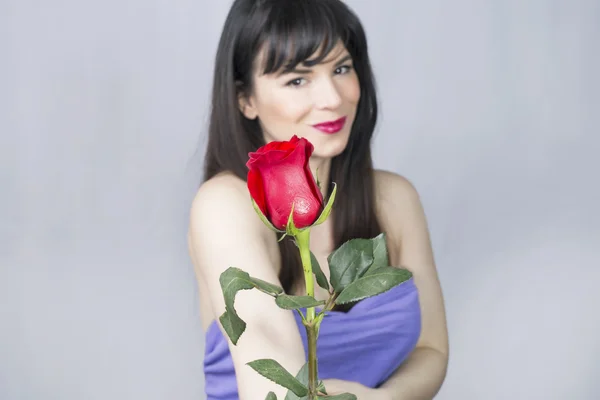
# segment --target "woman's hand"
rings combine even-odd
[[[357,382],[334,379],[325,379],[323,382],[327,391],[328,395],[336,395],[344,393],[356,394],[357,400],[391,400],[384,391],[365,386]]]

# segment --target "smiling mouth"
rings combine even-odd
[[[338,132],[343,129],[344,126],[346,121],[346,117],[343,117],[339,119],[334,121],[330,121],[318,124],[313,125],[313,127],[325,133],[331,134],[334,133]]]

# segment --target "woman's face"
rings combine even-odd
[[[249,97],[240,99],[240,107],[245,116],[250,119],[258,118],[266,142],[288,140],[294,135],[306,138],[316,147],[312,156],[320,158],[331,158],[341,153],[346,147],[355,117],[360,95],[359,81],[349,53],[342,44],[338,44],[329,54],[322,63],[309,68],[301,64],[292,72],[277,72],[266,75],[255,72],[252,93]],[[261,65],[260,59],[256,65]]]

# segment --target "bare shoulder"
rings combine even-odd
[[[246,207],[250,204],[249,195],[244,182],[235,175],[228,173],[223,173],[212,178],[201,185],[196,194],[192,202],[191,211],[191,223],[198,223],[204,221],[194,217],[209,215],[215,215],[217,211],[226,211],[243,213],[252,207]]]
[[[209,231],[215,233],[214,230],[236,230],[264,237],[269,232],[257,216],[252,206],[251,199],[245,182],[234,175],[229,173],[223,173],[203,183],[198,190],[192,202],[190,213],[189,235],[198,234]]]
[[[399,174],[393,172],[382,170],[376,170],[374,175],[375,179],[376,203],[379,217],[382,222],[384,230],[390,235],[400,241],[402,227],[406,225],[407,220],[412,220],[415,218],[419,218],[424,214],[419,193],[413,184],[405,177]]]
[[[388,205],[392,203],[397,206],[401,202],[412,202],[419,201],[419,195],[414,185],[405,177],[396,173],[384,170],[375,170],[375,188],[378,200],[382,201],[383,205]]]
[[[223,173],[203,183],[197,192],[192,202],[190,213],[188,236],[197,250],[207,246],[212,247],[216,246],[220,248],[233,247],[237,244],[252,242],[259,242],[261,246],[271,242],[273,235],[257,216],[252,204],[250,195],[245,182],[234,175],[229,173]],[[196,267],[200,268],[204,266],[200,263],[196,263]]]

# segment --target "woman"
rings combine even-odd
[[[295,134],[308,140],[315,146],[309,166],[322,183],[325,198],[334,182],[339,186],[333,213],[325,223],[311,229],[311,249],[323,267],[330,252],[352,237],[372,238],[385,231],[391,265],[407,267],[414,277],[394,291],[361,301],[353,310],[338,309],[322,323],[319,352],[319,373],[330,394],[349,392],[364,400],[391,399],[400,400],[434,398],[446,374],[448,348],[444,306],[424,215],[417,192],[405,178],[389,172],[372,170],[370,143],[376,121],[377,105],[365,34],[357,16],[340,0],[235,0],[228,15],[217,51],[204,183],[198,191],[191,208],[189,247],[199,283],[202,322],[207,335],[205,362],[206,390],[209,399],[248,400],[264,399],[271,390],[282,400],[287,390],[262,377],[245,364],[256,359],[274,358],[289,371],[298,371],[306,361],[301,325],[294,313],[278,308],[272,298],[257,291],[239,291],[235,308],[248,327],[235,347],[227,339],[217,318],[226,310],[218,276],[232,265],[260,279],[281,285],[288,294],[304,294],[304,281],[297,249],[289,239],[278,243],[276,235],[259,220],[251,204],[246,183],[248,153],[269,142],[288,140]],[[361,339],[341,343],[348,331],[361,331]],[[326,299],[328,294],[315,285],[315,298]],[[327,329],[337,332],[337,336],[327,339]],[[373,320],[384,313],[387,321]]]

